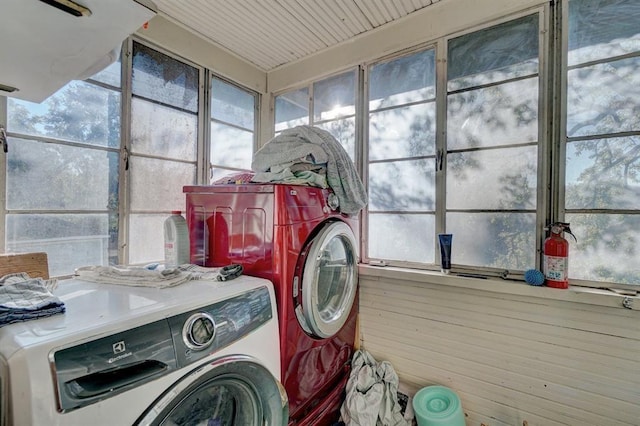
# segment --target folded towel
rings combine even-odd
[[[114,284],[143,287],[154,287],[158,288],[173,287],[185,283],[191,279],[191,275],[187,272],[182,271],[178,269],[152,270],[140,267],[104,266],[88,266],[75,269],[75,273],[80,279],[91,282],[105,284]]]
[[[65,311],[64,303],[57,297],[52,294],[49,288],[54,289],[57,283],[56,279],[50,280],[44,280],[40,278],[31,278],[27,273],[20,273],[3,276],[0,280],[0,327],[12,323],[51,316]]]
[[[83,280],[97,283],[125,285],[130,286],[163,288],[176,286],[192,280],[203,280],[226,281],[241,275],[243,268],[239,265],[232,265],[221,268],[214,268],[204,267],[192,264],[184,264],[175,268],[160,270],[151,270],[143,267],[89,266],[77,268],[75,272],[78,277]]]

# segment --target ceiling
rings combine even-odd
[[[154,0],[160,15],[215,43],[266,72],[321,51],[416,12],[441,0]]]

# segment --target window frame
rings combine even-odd
[[[361,170],[362,158],[362,148],[363,144],[361,142],[364,129],[362,123],[364,96],[362,90],[363,83],[362,72],[362,67],[357,65],[341,69],[338,71],[323,75],[317,78],[299,85],[288,87],[272,94],[271,99],[271,110],[273,111],[271,123],[273,127],[275,136],[282,132],[285,128],[276,131],[276,99],[280,96],[306,88],[308,96],[308,117],[307,125],[312,126],[318,124],[324,124],[350,118],[354,118],[355,125],[354,132],[355,145],[354,150],[354,163],[357,170]],[[354,114],[350,114],[331,119],[315,120],[314,99],[314,85],[319,82],[325,81],[329,79],[352,72],[355,74],[354,87],[354,104],[355,110]]]
[[[203,142],[202,157],[203,162],[202,167],[202,178],[199,178],[199,182],[207,183],[214,179],[213,174],[214,169],[225,170],[232,172],[241,172],[250,170],[250,163],[248,169],[244,169],[226,166],[217,165],[211,164],[211,158],[212,142],[208,139],[211,132],[211,123],[215,121],[222,124],[242,130],[248,131],[249,130],[220,120],[212,118],[211,103],[213,93],[212,82],[214,78],[252,95],[254,99],[254,128],[252,132],[253,136],[253,153],[258,149],[260,129],[261,103],[261,95],[257,92],[232,81],[218,74],[211,70],[206,69],[204,79],[205,83],[204,98],[209,101],[205,103],[203,113],[205,122],[203,130],[205,137]]]
[[[123,59],[123,99],[121,149],[121,171],[120,182],[122,186],[120,202],[119,255],[120,262],[124,264],[138,264],[131,261],[130,241],[132,236],[130,223],[132,216],[138,214],[162,215],[169,216],[172,210],[132,211],[132,180],[130,170],[127,166],[130,162],[132,157],[164,161],[173,161],[185,164],[195,164],[195,184],[203,181],[203,151],[205,135],[204,131],[205,123],[204,109],[205,105],[203,80],[206,69],[202,66],[194,63],[143,38],[134,35],[125,40],[126,49]],[[198,100],[196,116],[197,133],[195,161],[186,161],[174,159],[161,155],[152,155],[132,152],[132,104],[134,97],[156,105],[165,105],[160,102],[133,94],[133,47],[134,43],[138,44],[198,70]],[[182,110],[181,108],[171,107],[177,110]],[[178,209],[183,210],[184,205]]]
[[[117,248],[118,264],[129,264],[130,250],[128,242],[131,236],[129,225],[131,213],[131,179],[129,171],[124,168],[131,154],[132,72],[133,58],[133,42],[198,69],[198,94],[197,115],[197,136],[195,160],[189,163],[195,164],[195,183],[200,184],[208,183],[209,159],[205,144],[209,143],[209,124],[210,102],[208,84],[203,84],[213,75],[219,78],[212,69],[199,65],[144,38],[133,34],[121,44],[120,69],[120,86],[116,87],[91,79],[86,80],[91,84],[111,90],[118,90],[120,97],[120,139],[117,147],[86,145],[90,148],[117,154],[119,163],[118,178],[118,235]],[[261,103],[260,94],[229,79],[223,80],[254,96],[254,112],[253,149],[255,152],[257,139],[261,133],[260,107]],[[0,189],[0,251],[6,252],[6,222],[8,213],[6,209],[6,186]],[[0,125],[6,123],[8,116],[8,97],[0,96]],[[0,175],[7,176],[7,158],[5,154],[0,161]],[[34,136],[28,137],[37,141],[44,138],[46,142],[57,143],[56,139]],[[164,158],[164,155],[153,155],[135,154],[142,158]],[[67,143],[62,140],[63,145],[84,147],[84,145],[71,141]],[[46,210],[32,210],[37,213],[46,213]],[[82,213],[91,213],[95,211],[77,210]],[[12,137],[21,137],[21,134],[8,134]],[[74,213],[76,210],[68,210],[63,213]],[[64,278],[71,275],[62,275],[57,278]],[[139,98],[150,101],[144,97]]]
[[[117,213],[119,222],[121,217],[119,204],[118,209],[111,209],[108,205],[103,209],[85,209],[77,208],[59,209],[43,208],[17,209],[9,210],[7,204],[7,188],[5,184],[0,190],[0,252],[7,253],[7,237],[6,233],[7,219],[9,214],[22,215],[80,215],[105,214],[109,216]],[[115,154],[120,155],[121,145],[117,147],[82,142],[56,136],[34,135],[6,130],[7,138],[11,137],[19,139],[23,139],[54,146],[98,152]],[[122,110],[124,103],[124,81],[121,76],[119,87],[90,78],[76,81],[92,86],[118,93],[120,97],[120,145],[122,140],[123,123]],[[8,127],[9,102],[8,97],[0,96],[0,125]],[[7,155],[3,153],[0,163],[0,174],[4,180],[7,176]],[[112,256],[110,246],[114,242],[108,241],[106,251],[102,254],[108,263]],[[52,263],[51,257],[49,257],[49,268],[53,278],[57,265]],[[52,95],[56,95],[67,89],[68,85],[76,80],[66,84]],[[118,200],[122,195],[122,187],[118,185]],[[120,259],[120,244],[117,240],[117,255]],[[118,177],[122,171],[121,163],[118,169]],[[124,63],[121,54],[121,70]],[[9,144],[8,149],[13,149]],[[124,49],[124,45],[120,47]]]
[[[369,74],[373,66],[429,49],[434,47],[436,55],[436,92],[435,96],[436,108],[436,156],[442,155],[443,159],[442,167],[436,171],[435,205],[435,229],[434,248],[435,258],[433,264],[373,258],[369,256],[368,234],[369,230],[369,214],[368,210],[362,214],[363,262],[418,269],[440,271],[440,263],[437,233],[445,233],[446,209],[446,178],[447,96],[447,53],[449,40],[489,28],[527,16],[537,14],[539,27],[538,60],[538,108],[537,177],[535,255],[536,268],[540,265],[543,229],[549,221],[550,189],[550,165],[546,153],[549,149],[551,130],[549,123],[551,105],[550,86],[551,71],[549,57],[551,37],[549,24],[551,11],[549,4],[524,9],[517,13],[507,15],[458,32],[447,35],[426,43],[363,64],[365,79],[364,104],[362,117],[364,121],[363,158],[363,180],[368,183],[368,155],[369,101]],[[524,271],[507,270],[499,268],[459,265],[453,264],[452,271],[458,273],[518,279],[523,279]]]
[[[404,157],[403,160],[410,158],[424,159],[438,156],[438,142],[440,137],[439,126],[439,121],[442,117],[441,112],[442,106],[439,100],[440,75],[438,71],[443,65],[438,59],[438,52],[441,46],[437,41],[427,42],[396,53],[384,56],[375,60],[362,64],[360,68],[363,76],[362,112],[361,117],[363,138],[360,144],[361,148],[361,177],[366,187],[369,192],[369,151],[369,118],[371,113],[370,108],[370,69],[376,65],[387,63],[428,50],[433,48],[435,55],[435,95],[433,99],[436,110],[435,151],[433,156]],[[362,263],[378,264],[416,269],[429,269],[436,270],[436,262],[429,268],[425,268],[425,264],[416,262],[392,260],[373,257],[369,256],[369,239],[370,213],[367,205],[361,215],[361,245],[360,250]],[[443,222],[443,217],[439,217],[438,210],[438,204],[442,202],[439,196],[441,176],[436,171],[435,176],[435,230],[439,229],[439,223]],[[426,100],[418,102],[405,103],[401,106],[421,104],[427,104]],[[373,164],[399,160],[394,158],[389,160],[375,160]],[[387,109],[396,109],[395,105]],[[437,257],[437,249],[435,252]]]
[[[603,139],[619,137],[623,135],[634,135],[640,137],[640,130],[627,131],[584,136],[571,137],[567,136],[569,73],[572,69],[579,69],[593,65],[604,64],[630,58],[640,58],[640,48],[636,52],[623,55],[615,55],[579,63],[575,65],[569,65],[569,18],[569,4],[572,0],[562,0],[557,3],[554,19],[554,30],[557,35],[554,40],[557,47],[555,58],[558,64],[557,81],[555,86],[556,96],[559,100],[556,106],[560,113],[556,115],[554,131],[556,138],[551,154],[559,160],[552,164],[552,189],[554,197],[551,223],[559,221],[564,223],[566,214],[586,214],[590,212],[609,215],[623,214],[640,215],[640,209],[633,209],[629,210],[614,208],[609,209],[589,208],[566,208],[567,146],[569,142]],[[571,264],[570,262],[569,277],[570,285],[594,288],[605,288],[640,291],[640,284],[628,284],[617,282],[586,280],[571,277]],[[570,244],[574,241],[565,235]],[[640,241],[637,246],[640,250]]]

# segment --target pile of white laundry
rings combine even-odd
[[[345,400],[341,408],[341,420],[348,426],[408,426],[409,424],[401,412],[401,407],[397,399],[399,379],[392,365],[388,361],[376,362],[372,355],[365,351],[359,350],[353,354],[351,373],[347,383]]]

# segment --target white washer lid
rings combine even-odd
[[[96,337],[132,328],[223,300],[258,287],[267,286],[275,309],[275,302],[272,283],[265,279],[247,276],[241,276],[231,281],[192,281],[170,288],[154,288],[107,284],[100,284],[74,279],[60,281],[58,287],[53,293],[65,303],[66,312],[49,317],[12,324],[0,328],[0,356],[8,359],[18,350],[38,345],[58,346],[91,337]]]

